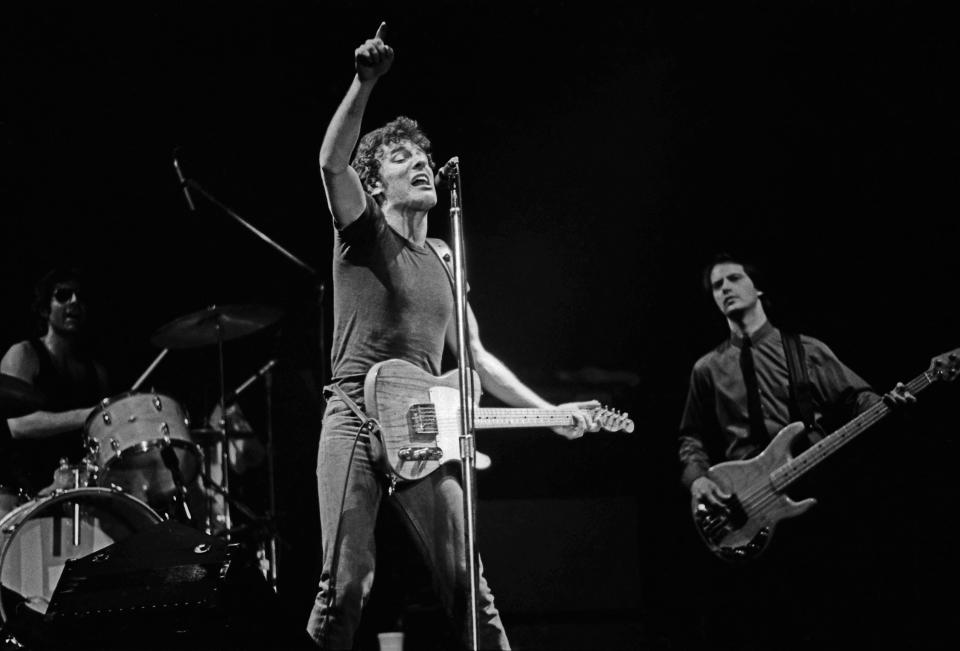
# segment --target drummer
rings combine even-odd
[[[76,464],[84,457],[83,425],[86,419],[101,398],[109,395],[107,379],[103,366],[92,357],[86,339],[89,305],[88,284],[84,283],[82,273],[77,269],[56,268],[44,275],[35,287],[33,307],[41,336],[16,343],[8,349],[0,362],[0,372],[14,376],[31,384],[45,399],[43,409],[7,420],[9,434],[0,430],[0,484],[6,489],[8,500],[11,491],[21,490],[32,497],[50,484],[62,457]]]

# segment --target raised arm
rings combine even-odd
[[[381,23],[374,38],[368,40],[355,50],[356,74],[344,98],[337,109],[327,128],[320,151],[319,165],[330,211],[339,227],[344,227],[358,218],[366,207],[366,196],[357,172],[350,165],[350,158],[359,139],[362,118],[373,87],[379,77],[388,72],[394,57],[393,49],[385,44],[386,23]]]
[[[7,422],[13,439],[40,439],[50,437],[65,432],[82,428],[88,415],[95,406],[61,412],[38,411],[15,418],[10,418]],[[38,371],[38,361],[35,354],[26,342],[22,342],[10,348],[0,362],[0,372],[14,376],[34,385]]]

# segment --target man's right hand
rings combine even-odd
[[[374,38],[368,40],[355,50],[355,64],[358,77],[361,81],[370,81],[375,80],[387,72],[391,66],[394,58],[394,52],[392,48],[384,43],[386,32],[386,23],[382,22],[378,29]]]
[[[722,491],[720,487],[712,480],[706,476],[701,476],[692,483],[690,488],[692,497],[699,502],[705,502],[717,506],[724,506],[724,500],[729,499],[730,495]]]

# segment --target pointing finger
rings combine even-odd
[[[378,28],[374,38],[379,39],[383,42],[386,38],[387,30],[386,22],[385,21],[380,24]]]

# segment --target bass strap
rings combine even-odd
[[[816,423],[813,404],[812,387],[805,361],[805,355],[799,335],[795,333],[781,332],[781,336],[790,380],[790,416],[793,421],[802,421],[805,425],[812,443],[823,437]]]

